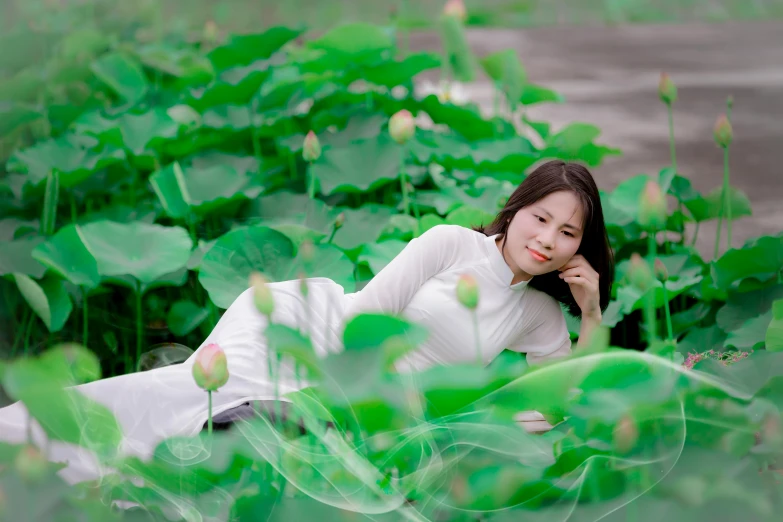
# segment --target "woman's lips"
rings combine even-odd
[[[538,252],[532,249],[528,248],[528,250],[530,253],[531,257],[537,261],[542,262],[548,261],[550,259],[549,258]]]

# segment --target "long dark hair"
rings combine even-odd
[[[590,172],[582,164],[553,160],[539,166],[527,176],[512,194],[492,223],[486,226],[480,226],[472,228],[489,236],[500,234],[503,240],[502,249],[505,249],[507,228],[517,211],[534,203],[552,193],[560,191],[570,191],[578,197],[582,205],[584,218],[582,239],[577,254],[581,254],[599,274],[600,304],[601,312],[605,311],[609,303],[614,275],[614,256],[608,238],[598,189]],[[533,277],[528,285],[547,294],[565,305],[570,315],[580,317],[582,312],[572,296],[568,283],[558,278],[558,271]]]

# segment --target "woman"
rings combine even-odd
[[[455,298],[456,281],[464,274],[472,275],[478,283],[480,297],[477,309],[482,360],[487,364],[505,348],[525,354],[531,365],[570,354],[572,347],[561,304],[581,320],[580,344],[599,323],[609,300],[615,267],[606,232],[598,190],[588,170],[578,164],[550,161],[537,168],[523,181],[491,224],[473,230],[453,225],[438,225],[415,239],[359,292],[345,294],[341,286],[325,278],[309,278],[306,299],[297,280],[269,284],[276,304],[271,321],[307,331],[319,356],[339,350],[342,326],[356,314],[377,312],[396,314],[426,327],[430,337],[417,349],[396,362],[398,372],[422,370],[436,364],[472,363],[477,359],[473,322],[469,313]],[[195,357],[204,346],[216,342],[226,351],[230,376],[227,384],[213,395],[213,414],[218,414],[250,400],[270,400],[276,396],[275,384],[269,382],[264,331],[267,321],[255,308],[252,289],[248,289],[230,306],[197,352],[182,364],[102,380],[78,386],[78,390],[113,411],[125,433],[122,451],[145,458],[165,438],[197,434],[207,417],[206,394],[194,384],[191,372]],[[70,462],[60,475],[72,483],[100,476],[91,455],[65,443],[53,442],[49,445],[50,459]],[[0,411],[0,439],[15,443],[24,442],[27,413],[19,402]],[[277,391],[282,395],[300,388],[291,367],[283,364]],[[42,441],[40,429],[34,429],[36,443]]]

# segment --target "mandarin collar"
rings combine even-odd
[[[503,256],[497,247],[495,242],[499,234],[484,237],[484,243],[490,263],[491,269],[510,290],[519,291],[524,290],[532,280],[532,278],[526,281],[521,281],[512,285],[511,282],[513,280],[514,274],[506,262]]]

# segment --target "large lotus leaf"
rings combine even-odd
[[[722,187],[717,187],[704,197],[698,197],[684,201],[684,204],[693,216],[695,221],[699,222],[711,219],[717,219],[721,213],[723,205]],[[742,217],[752,215],[752,211],[751,204],[746,194],[738,188],[732,186],[729,191],[732,219],[732,221]],[[727,214],[724,210],[723,217],[724,223],[727,218]]]
[[[100,282],[97,262],[84,244],[78,226],[71,224],[62,228],[46,242],[37,246],[32,253],[32,257],[48,268],[75,285],[90,288],[96,288]]]
[[[251,155],[231,154],[215,150],[201,152],[197,155],[190,158],[191,166],[195,168],[205,168],[222,165],[229,165],[234,168],[237,172],[250,174],[259,172],[259,163],[258,159]]]
[[[119,449],[123,436],[121,427],[109,409],[103,405],[91,400],[84,394],[73,388],[64,388],[88,380],[94,380],[99,374],[100,365],[95,355],[82,348],[71,345],[65,345],[46,352],[38,358],[21,358],[6,367],[3,384],[10,396],[23,402],[27,409],[41,425],[50,438],[90,448],[99,455],[109,457]]]
[[[187,167],[182,170],[177,161],[150,175],[150,182],[168,216],[181,219],[193,212],[201,216],[211,214],[238,198],[253,199],[264,189],[251,177],[244,173],[239,173],[229,165],[200,168]]]
[[[391,217],[396,213],[393,208],[375,204],[366,204],[359,209],[339,208],[339,211],[345,215],[345,221],[342,227],[336,231],[332,243],[346,250],[352,250],[365,244],[376,242],[387,226]]]
[[[421,208],[429,208],[434,209],[437,214],[445,215],[464,204],[462,200],[455,194],[450,193],[453,191],[460,191],[456,188],[449,190],[418,190],[415,194],[415,199]]]
[[[393,33],[388,29],[365,23],[351,23],[334,28],[317,39],[308,42],[307,47],[322,50],[349,58],[355,63],[373,60],[380,56],[383,52],[391,50],[394,44]]]
[[[707,327],[697,327],[689,330],[683,338],[677,344],[677,350],[684,355],[712,350],[720,351],[724,345],[728,335],[715,325]]]
[[[36,278],[41,278],[46,271],[46,267],[33,259],[32,254],[33,250],[46,239],[42,237],[34,236],[34,237],[18,239],[11,241],[0,241],[0,275],[4,275],[14,273],[21,273]]]
[[[118,52],[103,55],[92,64],[91,68],[96,77],[127,102],[134,104],[146,96],[149,86],[145,75],[139,63],[134,59],[124,54]]]
[[[765,236],[758,239],[752,246],[748,246],[738,249],[732,249],[723,254],[717,261],[713,262],[711,269],[713,279],[718,288],[726,290],[735,286],[743,279],[752,277],[764,281],[774,278],[781,270],[783,266],[783,236]]]
[[[163,287],[179,287],[183,285],[187,282],[188,270],[186,266],[158,277],[154,281],[147,283],[141,283],[134,276],[128,275],[109,275],[101,277],[101,283],[105,285],[109,284],[123,286],[134,292],[145,294],[150,290]]]
[[[199,271],[199,281],[206,290],[214,304],[226,310],[239,295],[249,287],[249,276],[254,271],[259,271],[272,281],[283,281],[294,258],[294,245],[285,235],[268,227],[258,225],[234,229],[220,237],[202,259]]]
[[[182,124],[174,120],[163,107],[156,107],[143,113],[125,113],[117,118],[106,118],[98,111],[86,113],[73,124],[75,130],[81,133],[94,135],[109,145],[131,151],[135,156],[141,156],[150,151],[159,150],[166,141],[177,137]]]
[[[210,51],[207,56],[217,70],[221,71],[230,67],[243,66],[260,59],[267,59],[284,45],[300,35],[302,31],[280,26],[274,26],[259,34],[237,35],[232,35],[227,43]]]
[[[518,136],[502,139],[469,142],[456,135],[441,134],[430,131],[420,130],[410,145],[412,152],[420,163],[427,164],[434,161],[447,168],[474,171],[513,172],[523,172],[530,166],[540,159],[540,154],[528,139]]]
[[[565,99],[561,94],[549,89],[530,83],[525,83],[522,88],[522,92],[519,100],[522,105],[527,106],[539,103],[548,102],[561,103],[565,101]]]
[[[772,319],[765,334],[765,342],[767,351],[783,352],[783,300],[776,300],[772,306]]]
[[[89,136],[66,134],[64,136],[39,142],[32,146],[15,152],[11,157],[7,165],[7,169],[12,172],[27,173],[30,182],[36,185],[46,179],[50,172],[56,170],[60,173],[59,180],[62,187],[67,188],[74,186],[87,178],[96,171],[124,160],[126,155],[123,150],[108,146],[101,146],[96,138]]]
[[[148,44],[135,49],[136,54],[143,65],[148,68],[162,72],[181,80],[183,85],[207,82],[214,77],[214,69],[211,62],[191,47],[176,47],[162,42]]]
[[[416,347],[428,338],[428,331],[422,326],[399,318],[381,314],[359,314],[346,324],[343,334],[344,347],[348,351],[373,350],[382,348],[385,343],[394,338],[404,338],[406,342]]]
[[[426,97],[420,103],[421,110],[425,111],[436,124],[447,125],[470,141],[493,138],[496,132],[495,124],[483,118],[478,107],[474,105],[461,106],[448,102],[443,102],[434,94]]]
[[[729,332],[725,344],[741,350],[755,350],[761,348],[764,344],[767,331],[770,326],[773,316],[771,309],[761,315],[751,318],[744,323],[737,329]]]
[[[10,102],[0,102],[0,137],[4,137],[17,128],[21,126],[35,121],[43,117],[43,113],[32,106]]]
[[[203,127],[221,131],[239,132],[257,126],[261,123],[260,117],[252,112],[248,105],[235,105],[228,104],[224,105],[218,105],[205,110],[203,116]]]
[[[580,160],[592,166],[600,165],[605,155],[618,155],[622,152],[619,150],[595,144],[594,140],[600,135],[600,129],[594,125],[583,123],[572,123],[559,132],[551,136],[547,141],[547,146],[541,155],[560,158],[567,160]]]
[[[457,16],[441,16],[439,20],[439,30],[442,43],[450,71],[457,81],[467,83],[471,82],[475,79],[477,66],[476,59],[469,44],[464,26]]]
[[[63,285],[63,280],[56,277],[48,277],[38,282],[23,274],[15,273],[14,278],[20,292],[30,306],[41,319],[50,332],[56,332],[62,329],[72,310],[72,303],[68,294]]]
[[[623,312],[627,314],[635,310],[642,309],[648,295],[652,294],[656,308],[664,305],[664,299],[663,286],[659,281],[655,281],[655,285],[646,292],[640,292],[636,287],[629,285],[620,287],[617,292],[617,299],[623,306]],[[701,275],[682,276],[676,280],[670,280],[666,281],[667,298],[670,301],[682,293],[700,283],[702,279]]]
[[[458,225],[468,228],[475,226],[488,226],[495,218],[495,214],[488,213],[481,209],[466,205],[464,205],[450,212],[446,218],[446,223]]]
[[[155,205],[153,200],[146,200],[144,201],[138,201],[134,207],[120,203],[113,204],[81,215],[77,217],[77,224],[81,225],[96,221],[106,220],[110,221],[121,222],[142,221],[150,224],[154,222],[157,216],[159,210],[159,206]]]
[[[490,54],[481,59],[480,62],[486,73],[494,82],[497,87],[501,89],[512,104],[518,103],[522,93],[523,86],[526,82],[527,76],[523,66],[519,59],[516,51],[512,49],[507,49]]]
[[[265,224],[271,225],[286,224],[303,226],[324,234],[330,233],[335,220],[340,211],[317,199],[314,200],[305,195],[286,191],[282,191],[256,198],[252,201],[243,216],[248,220],[259,219]]]
[[[386,134],[381,134],[377,137],[352,144],[346,147],[334,148],[323,151],[322,155],[311,167],[311,174],[317,178],[322,192],[327,195],[342,192],[363,192],[372,190],[399,177],[402,148],[398,145]]]
[[[196,329],[208,316],[208,310],[199,306],[194,302],[186,300],[181,300],[172,304],[167,316],[167,325],[173,334],[179,336],[184,336]]]
[[[632,216],[634,220],[638,219],[638,211],[640,198],[647,181],[652,178],[644,174],[640,174],[627,179],[617,185],[608,198],[609,203],[616,209],[628,216]]]
[[[748,292],[741,293],[729,290],[727,295],[726,304],[718,310],[716,317],[716,324],[725,332],[730,332],[739,328],[748,321],[765,313],[770,310],[774,301],[783,298],[783,285],[775,285]]]
[[[314,261],[306,262],[301,258],[301,250],[287,270],[281,274],[281,280],[295,280],[301,275],[308,277],[323,277],[328,278],[341,285],[346,292],[353,292],[355,287],[354,270],[354,264],[339,248],[330,244],[314,244],[314,250],[315,254]]]
[[[264,113],[265,118],[272,118],[276,116],[282,118],[293,117],[305,113],[310,105],[345,88],[336,82],[337,73],[331,71],[320,73],[303,73],[298,68],[291,66],[274,68],[268,80],[261,87],[258,93],[258,110]]]
[[[358,262],[367,264],[373,274],[377,274],[398,255],[399,255],[406,246],[408,242],[392,239],[376,243],[366,244],[358,258]]]
[[[367,81],[375,84],[384,86],[390,89],[398,85],[406,85],[413,81],[414,77],[424,71],[441,66],[441,59],[437,54],[421,52],[411,54],[400,60],[392,60],[373,66],[365,68],[361,71],[363,78]]]
[[[177,271],[185,266],[190,256],[193,245],[187,231],[180,227],[169,227],[141,222],[121,223],[106,221],[98,221],[81,226],[82,240],[97,262],[99,274],[103,276],[132,276],[143,284],[150,284],[163,275]]]

